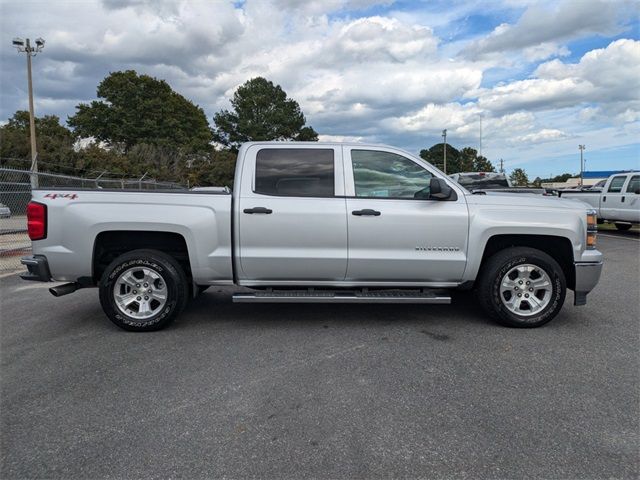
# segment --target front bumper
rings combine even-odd
[[[601,274],[603,263],[601,260],[596,262],[585,262],[575,263],[575,286],[574,291],[575,295],[574,300],[574,305],[585,305],[587,295],[597,284]]]
[[[21,263],[27,267],[28,271],[27,273],[20,275],[23,280],[48,282],[52,280],[48,264],[47,258],[42,255],[34,255],[21,258]]]

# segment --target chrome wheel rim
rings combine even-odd
[[[551,279],[545,270],[536,265],[530,264],[522,264],[511,269],[502,277],[500,288],[500,297],[503,304],[509,311],[520,316],[532,316],[538,314],[546,308],[551,301],[553,291]]]
[[[113,288],[113,294],[116,306],[120,312],[127,316],[140,320],[146,320],[152,317],[161,311],[167,303],[167,290],[166,283],[161,275],[157,272],[149,268],[136,266],[125,270],[117,279]]]

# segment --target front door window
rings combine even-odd
[[[360,150],[351,150],[351,156],[355,186],[355,193],[356,197],[381,198],[428,198],[430,181],[432,175],[420,165],[400,155],[382,151]]]

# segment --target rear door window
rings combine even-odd
[[[626,180],[626,176],[617,176],[612,179],[612,180],[609,186],[608,191],[608,192],[613,193],[618,193],[622,191],[622,188],[625,181]]]
[[[269,148],[258,150],[256,158],[255,193],[274,196],[319,197],[330,197],[335,195],[335,186],[334,149],[321,149]]]

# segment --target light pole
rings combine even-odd
[[[444,129],[442,135],[444,142],[443,159],[444,161],[443,166],[443,170],[446,175],[447,172],[447,164],[446,149],[447,145],[446,141],[447,131],[448,130]]]
[[[579,144],[580,156],[580,187],[583,188],[583,175],[584,169],[583,154],[585,147],[585,145],[581,144],[580,146]]]
[[[13,38],[12,45],[21,53],[26,53],[27,59],[28,92],[29,100],[30,126],[31,160],[32,160],[31,167],[31,180],[32,188],[38,188],[38,183],[37,174],[38,170],[37,163],[37,155],[36,138],[33,93],[32,74],[32,63],[31,58],[36,56],[44,47],[45,41],[41,38],[35,39],[35,47],[31,46],[29,37],[25,41],[20,38]]]
[[[479,156],[482,157],[482,114],[480,114],[479,117],[480,128],[479,143]]]

